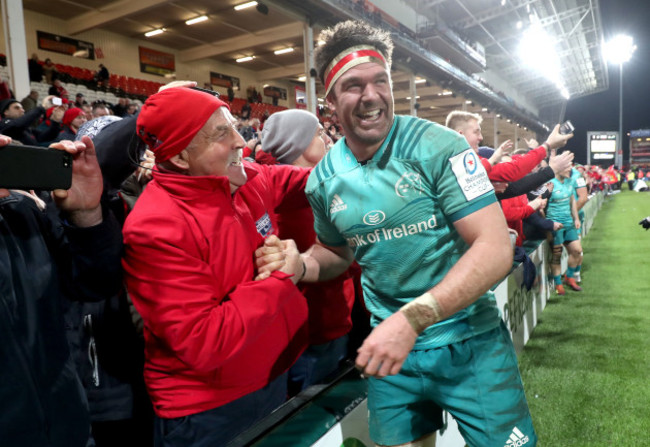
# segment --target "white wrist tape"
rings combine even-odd
[[[427,292],[403,306],[400,309],[418,335],[428,327],[442,320],[442,311],[439,304],[434,296],[431,293]]]

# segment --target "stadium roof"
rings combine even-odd
[[[167,32],[151,38],[152,42],[177,51],[179,62],[212,59],[231,65],[239,57],[256,55],[244,68],[253,71],[260,82],[276,79],[287,79],[297,82],[299,77],[305,75],[303,44],[304,23],[311,23],[316,38],[321,28],[348,18],[361,18],[383,24],[392,34],[395,41],[394,72],[396,109],[397,113],[408,113],[412,105],[409,79],[414,75],[425,83],[416,85],[420,116],[441,122],[450,110],[461,108],[483,114],[486,118],[500,114],[504,122],[498,124],[500,140],[513,137],[518,123],[520,137],[524,128],[545,134],[545,125],[551,125],[559,120],[566,102],[558,85],[565,88],[571,97],[588,95],[608,88],[607,68],[600,49],[603,37],[598,0],[261,0],[257,6],[239,11],[233,8],[247,0],[190,0],[176,1],[154,0],[23,0],[24,8],[55,17],[66,21],[66,34],[72,36],[84,31],[97,28],[144,41],[144,32],[164,27]],[[526,29],[533,23],[545,30],[559,60],[556,81],[543,77],[541,68],[550,65],[548,58],[539,56],[536,67],[527,68],[518,53],[519,44]],[[210,20],[191,26],[185,25],[185,21],[206,14]],[[291,53],[276,55],[274,51],[289,47],[295,49]],[[483,132],[489,141],[491,132]],[[322,96],[322,86],[318,86],[318,93]]]

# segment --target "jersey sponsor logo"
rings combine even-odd
[[[584,187],[586,186],[586,182],[584,178],[581,177],[576,179],[576,186],[579,187]]]
[[[525,435],[515,426],[509,438],[505,443],[504,447],[520,447],[528,443],[530,439]]]
[[[405,172],[395,184],[395,191],[398,197],[405,197],[408,195],[421,195],[422,191],[421,180],[420,174],[412,172]]]
[[[424,232],[437,227],[437,220],[434,214],[430,219],[411,224],[404,224],[391,228],[378,228],[369,233],[363,234],[357,234],[350,237],[346,237],[346,241],[351,248],[370,245],[379,242],[395,239],[399,239]]]
[[[384,212],[380,210],[374,210],[365,214],[363,218],[363,222],[367,225],[373,226],[381,223],[385,220],[386,216]]]
[[[267,212],[261,218],[256,221],[255,225],[258,232],[262,237],[265,237],[271,233],[273,229],[271,220]]]
[[[458,184],[468,201],[494,190],[485,170],[480,163],[477,156],[472,149],[469,149],[449,159]]]
[[[332,201],[330,205],[330,214],[333,214],[344,210],[347,209],[347,204],[345,204],[338,194],[335,194]]]

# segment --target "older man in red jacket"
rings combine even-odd
[[[154,406],[156,417],[154,438],[157,446],[221,446],[284,402],[286,393],[286,371],[304,350],[307,340],[307,304],[295,284],[304,273],[304,266],[292,241],[279,241],[269,213],[276,208],[305,206],[304,188],[309,170],[287,166],[260,166],[241,161],[244,141],[235,129],[235,122],[226,103],[209,93],[175,86],[149,97],[137,120],[137,133],[155,154],[156,162],[152,178],[124,224],[125,251],[124,264],[128,288],[136,308],[143,318],[145,342],[145,381]],[[267,256],[264,268],[256,271],[255,256]]]

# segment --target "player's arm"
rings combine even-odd
[[[584,187],[578,187],[576,190],[578,196],[577,205],[576,203],[577,209],[578,211],[582,209],[588,200],[588,194],[586,184],[586,182]]]
[[[417,337],[423,330],[439,321],[449,317],[472,303],[508,272],[512,265],[512,252],[505,219],[498,204],[494,203],[454,222],[455,229],[470,247],[440,283],[396,312],[377,326],[366,339],[359,349],[355,365],[366,375],[380,377],[397,374],[416,341]]]
[[[571,215],[574,221],[574,226],[576,229],[580,229],[580,225],[581,226],[578,212],[577,203],[573,195],[571,195],[570,199]]]
[[[470,305],[498,281],[506,275],[512,266],[512,252],[506,223],[502,211],[496,202],[455,222],[455,229],[470,247],[443,279],[443,280],[426,293],[404,306],[400,311],[418,334],[436,322],[447,318]],[[425,312],[425,306],[428,306],[429,312]]]
[[[353,252],[348,245],[336,246],[337,247],[328,246],[318,242],[301,255],[304,265],[304,274],[301,282],[317,282],[324,281],[335,278],[344,272],[354,260]]]

